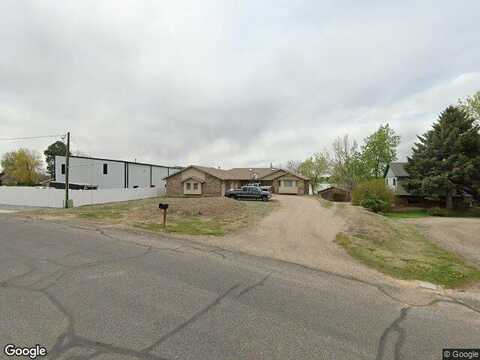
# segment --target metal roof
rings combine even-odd
[[[388,171],[388,169],[391,169],[395,176],[400,177],[408,177],[410,176],[408,172],[406,171],[405,166],[408,164],[405,162],[392,162],[386,170],[386,171],[385,175]]]
[[[184,168],[180,166],[170,166],[162,165],[147,163],[131,161],[121,160],[116,159],[102,158],[86,156],[74,155],[70,155],[70,158],[75,158],[93,160],[103,161],[116,162],[131,164],[148,166],[166,168],[171,169],[175,169],[180,170]],[[64,155],[56,155],[58,156],[65,157]]]

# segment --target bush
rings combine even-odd
[[[352,205],[360,205],[374,212],[388,212],[394,204],[394,193],[388,188],[383,179],[374,179],[359,184],[352,193]]]
[[[386,212],[390,210],[391,206],[386,201],[376,198],[369,198],[362,200],[361,205],[361,206],[367,209],[376,213],[381,212]]]

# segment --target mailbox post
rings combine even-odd
[[[163,210],[163,228],[167,227],[166,226],[166,220],[167,210],[169,206],[168,204],[164,203],[159,203],[159,209]]]

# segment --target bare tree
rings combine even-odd
[[[298,173],[300,169],[302,162],[297,160],[290,160],[287,162],[286,169],[296,173]]]
[[[337,184],[344,187],[347,191],[352,191],[358,182],[362,172],[362,166],[361,155],[359,151],[357,142],[349,137],[349,135],[344,135],[343,137],[339,137],[332,143],[332,151],[330,163],[332,181]]]

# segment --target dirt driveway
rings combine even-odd
[[[377,279],[384,276],[366,267],[352,258],[338,245],[334,241],[337,233],[342,231],[345,226],[345,220],[340,216],[336,215],[336,205],[328,208],[322,206],[318,200],[312,197],[302,196],[275,195],[275,199],[279,201],[280,208],[265,218],[253,229],[243,233],[222,238],[210,238],[203,240],[213,245],[234,250],[239,250],[253,255],[270,257],[300,264],[319,269],[344,275],[372,279]]]
[[[425,218],[403,220],[406,222],[415,224],[418,228],[424,232],[429,239],[445,249],[452,251],[477,264],[480,265],[480,219],[460,218],[448,218],[429,217]]]

